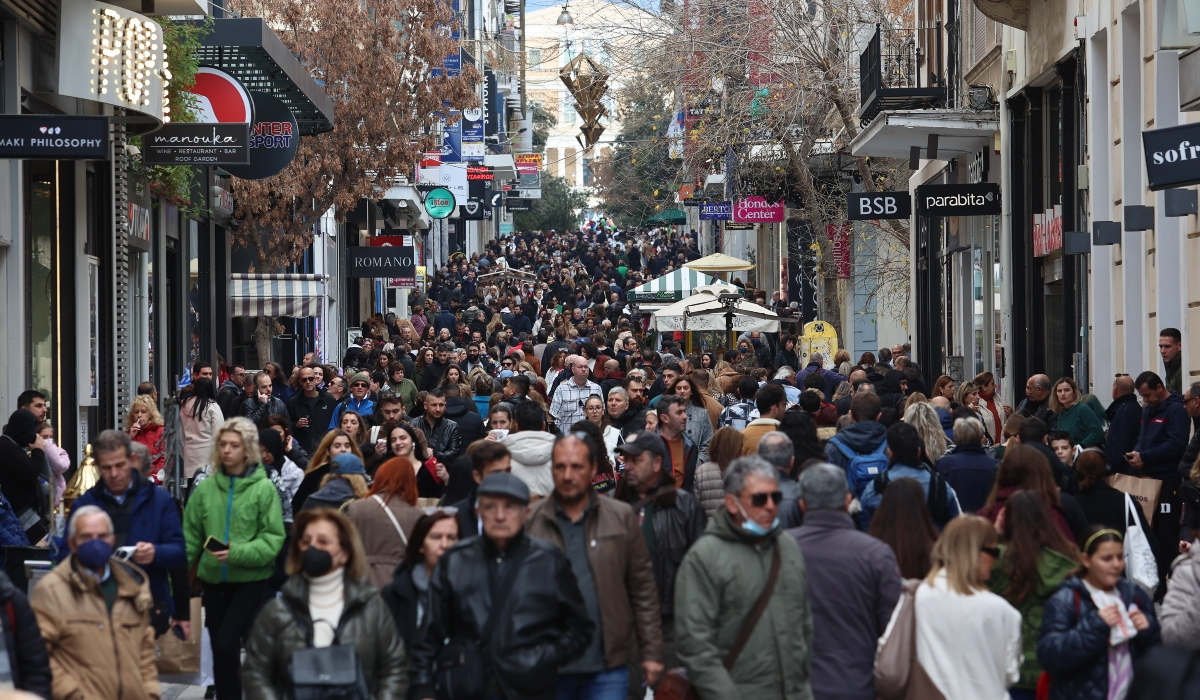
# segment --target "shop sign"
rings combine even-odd
[[[261,92],[251,92],[255,110],[255,122],[250,126],[249,149],[249,164],[222,166],[232,175],[245,179],[261,180],[276,175],[289,165],[296,153],[299,141],[298,124],[288,107],[279,99],[270,94]]]
[[[518,153],[514,155],[514,161],[518,172],[523,174],[528,171],[536,172],[541,170],[543,166],[543,153]]]
[[[200,67],[197,71],[195,82],[191,90],[196,102],[195,112],[199,123],[250,123],[254,121],[253,99],[245,86],[235,77],[221,70],[210,67]]]
[[[699,216],[700,220],[728,220],[732,217],[733,209],[733,204],[729,201],[723,201],[719,202],[709,202],[700,206]]]
[[[454,210],[456,206],[455,195],[445,188],[440,187],[432,190],[425,197],[424,204],[427,214],[434,219],[446,219]]]
[[[512,212],[522,212],[531,210],[531,200],[527,199],[508,197],[506,197],[504,201],[504,205],[507,211]]]
[[[1038,257],[1044,256],[1063,247],[1063,219],[1061,211],[1061,205],[1055,205],[1052,209],[1048,209],[1042,214],[1034,214],[1033,221],[1032,237],[1033,243],[1033,256]]]
[[[911,196],[909,192],[852,192],[847,194],[848,200],[847,214],[849,220],[870,220],[909,219],[911,215]]]
[[[682,201],[693,197],[695,189],[695,185],[691,184],[684,184],[679,187],[677,194],[679,200]]]
[[[493,181],[495,178],[492,169],[485,167],[468,167],[467,172],[467,177],[468,181]]]
[[[708,200],[703,198],[690,197],[681,200],[681,204],[685,207],[698,208],[708,203]]]
[[[826,225],[826,232],[833,249],[833,259],[836,270],[837,279],[850,279],[851,273],[851,247],[850,242],[851,224]]]
[[[0,115],[0,158],[24,159],[107,160],[109,156],[108,118],[104,116],[16,115]]]
[[[127,215],[129,223],[129,235],[134,238],[145,241],[149,241],[151,237],[151,209],[129,201],[127,205]]]
[[[1142,134],[1149,187],[1152,191],[1200,183],[1200,122],[1185,125],[1143,132]]]
[[[753,230],[755,226],[753,223],[739,222],[727,221],[724,225],[724,231],[749,230]]]
[[[233,215],[235,204],[232,193],[217,185],[212,185],[210,192],[210,210],[216,217],[227,218]]]
[[[145,136],[143,158],[146,165],[206,165],[249,164],[249,125],[245,123],[207,123],[201,124],[171,123]]]
[[[975,184],[929,185],[917,188],[917,200],[921,216],[973,216],[1001,214],[1001,198],[999,185],[994,183],[976,183]]]
[[[462,111],[461,132],[462,155],[464,161],[483,161],[486,153],[484,142],[484,121],[483,110],[478,107],[471,107]]]
[[[782,201],[772,203],[766,201],[762,196],[752,196],[736,200],[734,204],[733,217],[734,222],[751,223],[779,223],[785,220],[785,207]]]
[[[409,280],[415,285],[416,271],[416,251],[413,247],[378,246],[356,246],[347,248],[347,278],[390,278],[394,277]]]
[[[542,199],[542,193],[541,189],[525,189],[519,188],[511,190],[513,193],[513,197],[524,199]]]

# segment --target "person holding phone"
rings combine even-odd
[[[138,395],[133,401],[125,419],[125,431],[132,441],[143,444],[149,449],[152,456],[151,477],[158,484],[163,483],[162,469],[165,463],[165,449],[163,442],[164,418],[149,395]]]
[[[266,591],[276,557],[284,545],[285,535],[281,505],[276,489],[261,462],[257,429],[248,419],[239,417],[228,420],[217,433],[211,463],[219,466],[213,474],[198,485],[188,501],[184,514],[187,562],[197,564],[197,576],[204,585],[203,598],[205,622],[212,639],[214,676],[217,696],[221,698],[241,698],[240,661],[242,642],[248,637],[256,613]]]

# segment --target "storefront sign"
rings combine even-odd
[[[847,212],[849,220],[867,220],[908,219],[911,215],[911,195],[907,192],[852,192],[847,194],[848,200]]]
[[[411,247],[376,246],[357,246],[347,248],[347,276],[351,278],[400,278],[404,280],[412,280],[415,286],[416,268],[416,258],[415,249]]]
[[[1153,191],[1200,183],[1200,122],[1180,126],[1148,131],[1142,133],[1149,188]]]
[[[734,204],[733,217],[734,222],[753,223],[776,223],[783,222],[785,218],[785,207],[782,201],[773,203],[767,202],[762,196],[752,196],[736,200]]]
[[[251,92],[254,103],[256,121],[250,126],[249,151],[249,164],[223,166],[232,175],[246,179],[264,179],[280,173],[294,158],[299,143],[298,123],[288,108],[282,101],[270,94],[261,92]]]
[[[507,211],[512,212],[522,212],[531,210],[531,200],[511,197],[506,197],[504,201],[504,205]]]
[[[732,202],[728,201],[710,202],[700,205],[699,220],[728,220],[732,218],[733,206]]]
[[[148,165],[210,165],[249,164],[249,125],[245,123],[235,124],[230,123],[198,124],[170,123],[144,137],[144,162]]]
[[[536,172],[542,170],[543,160],[543,154],[539,153],[518,153],[514,155],[514,161],[518,172],[523,173],[530,171]]]
[[[1001,214],[1000,188],[996,183],[978,183],[976,184],[929,185],[917,188],[917,201],[921,216],[971,216]]]
[[[97,160],[107,160],[109,156],[108,118],[103,116],[19,115],[0,115],[0,158],[28,159]]]
[[[1055,205],[1053,209],[1048,209],[1042,214],[1034,214],[1033,221],[1032,237],[1033,241],[1033,255],[1039,258],[1063,247],[1063,219],[1061,211],[1061,205]]]
[[[456,200],[454,194],[445,188],[440,187],[432,190],[425,197],[424,204],[427,214],[434,219],[446,219],[454,210],[456,206]]]
[[[467,172],[467,177],[468,181],[493,181],[495,178],[494,173],[490,168],[484,167],[468,167]]]
[[[690,197],[681,200],[681,205],[685,207],[698,208],[708,203],[708,200],[703,198]]]
[[[753,223],[748,223],[728,221],[724,224],[724,231],[753,230],[755,226]]]
[[[231,193],[218,185],[212,185],[210,192],[210,198],[209,200],[211,213],[220,218],[227,218],[233,215],[235,206],[234,199]]]
[[[250,123],[254,121],[253,100],[247,88],[235,77],[221,70],[210,67],[200,67],[197,71],[195,82],[191,90],[196,100],[196,114],[198,123]]]

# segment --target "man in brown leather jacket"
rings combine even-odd
[[[596,697],[619,700],[629,693],[630,676],[628,666],[634,648],[641,648],[641,668],[648,682],[655,683],[663,669],[663,648],[658,593],[648,548],[636,515],[627,504],[597,495],[591,485],[598,466],[595,451],[603,447],[570,434],[557,440],[552,451],[552,471],[555,487],[552,496],[532,506],[526,534],[546,541],[565,552],[581,590],[589,615],[597,625],[584,655],[559,669],[559,698]]]

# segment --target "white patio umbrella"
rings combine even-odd
[[[780,328],[779,317],[769,309],[740,298],[730,306],[720,300],[720,294],[738,294],[738,289],[731,285],[717,283],[696,288],[691,296],[653,313],[649,328],[660,331],[724,331],[743,332],[747,331],[778,332]]]

